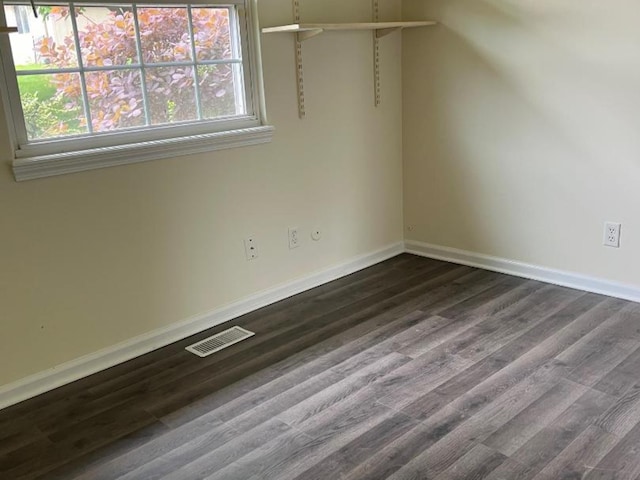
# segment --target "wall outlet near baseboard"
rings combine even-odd
[[[604,239],[604,245],[609,247],[620,248],[620,242],[621,224],[614,222],[605,222]]]

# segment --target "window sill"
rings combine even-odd
[[[16,181],[21,181],[73,173],[107,167],[137,163],[172,157],[218,150],[261,144],[270,142],[275,129],[271,126],[260,126],[229,131],[184,137],[117,146],[16,159],[13,163],[13,170]]]

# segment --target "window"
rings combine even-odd
[[[265,125],[255,1],[242,0],[183,4],[155,2],[151,3],[58,3],[38,4],[38,19],[31,13],[23,1],[5,0],[3,22],[18,21],[22,26],[17,33],[1,39],[6,91],[15,137],[14,173],[19,180],[195,152],[269,141],[273,129]]]

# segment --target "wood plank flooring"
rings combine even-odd
[[[0,412],[0,480],[197,480],[321,480],[325,479],[544,480],[581,479],[640,480],[640,304],[404,254],[370,268],[270,306],[226,324]],[[252,338],[204,359],[184,351],[185,346],[227,328],[233,323],[257,332]]]

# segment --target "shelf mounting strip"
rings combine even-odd
[[[306,114],[305,107],[304,80],[302,46],[302,41],[306,38],[303,38],[299,31],[295,36],[295,50],[296,72],[296,79],[298,95],[298,111],[300,119],[304,119]],[[300,7],[299,0],[293,0],[293,5],[294,23],[300,23]]]
[[[378,107],[381,102],[381,94],[380,71],[380,36],[377,30],[373,32],[374,71],[374,84],[375,106]],[[372,0],[373,22],[379,22],[379,0]]]
[[[296,79],[298,98],[298,113],[300,118],[304,119],[306,115],[305,102],[304,77],[302,43],[305,40],[322,33],[322,29],[302,32],[297,32],[295,36],[295,49]],[[380,56],[380,38],[394,31],[398,30],[398,28],[389,28],[391,29],[373,30],[374,95],[374,103],[377,108],[381,102]],[[372,17],[373,22],[379,22],[380,13],[379,4],[379,0],[372,0]],[[300,0],[293,0],[293,9],[294,23],[300,24]]]

